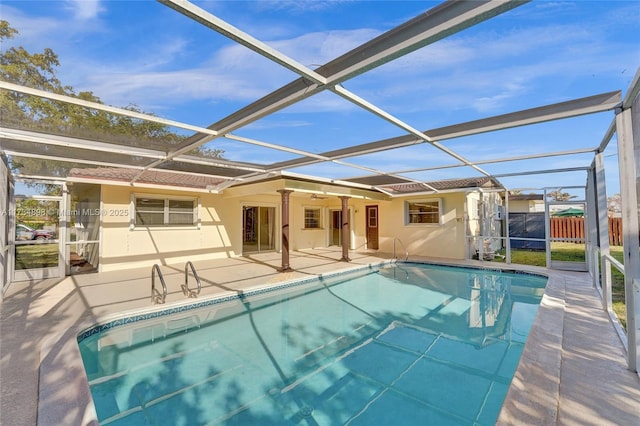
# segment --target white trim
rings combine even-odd
[[[201,217],[200,209],[201,205],[200,198],[187,196],[158,194],[150,193],[139,193],[131,192],[129,212],[129,221],[131,230],[142,228],[151,230],[162,229],[200,229]],[[163,212],[163,224],[153,225],[136,224],[136,200],[139,198],[144,198],[164,201]],[[173,200],[180,201],[191,201],[193,206],[193,211],[192,216],[193,220],[191,225],[187,224],[173,224],[169,223],[170,211],[169,202]]]
[[[444,203],[443,199],[438,197],[439,198],[425,198],[417,199],[405,200],[403,204],[404,222],[404,226],[409,227],[437,227],[442,226],[443,207]],[[409,209],[409,204],[424,203],[432,203],[437,201],[438,205],[438,223],[412,223],[410,220],[411,211]]]
[[[323,206],[307,205],[302,205],[302,225],[301,229],[304,231],[314,231],[321,230],[325,229],[324,225],[325,223],[324,221],[326,216],[325,212],[325,208]],[[306,227],[306,214],[307,210],[315,210],[319,211],[318,226],[316,227]]]
[[[240,239],[239,241],[240,245],[240,250],[241,255],[244,255],[244,218],[244,210],[248,207],[257,207],[258,209],[262,207],[267,208],[274,208],[274,214],[273,222],[274,232],[274,248],[271,250],[265,250],[265,252],[279,252],[282,246],[281,215],[282,206],[280,203],[244,201],[240,203],[239,225]],[[249,253],[259,253],[257,252],[246,252]]]

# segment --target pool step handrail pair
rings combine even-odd
[[[154,264],[152,268],[151,279],[151,300],[152,304],[161,304],[165,303],[166,298],[167,294],[167,287],[162,273],[158,264]],[[162,286],[162,295],[156,289],[155,282],[155,278],[157,274],[159,279]]]
[[[405,255],[404,260],[407,261],[409,257],[409,253],[406,247],[402,241],[399,238],[395,237],[394,236],[393,245],[393,256],[396,260],[398,257],[397,258],[396,247],[396,242],[399,242],[402,247],[403,247],[405,251]]]
[[[182,286],[183,294],[188,297],[193,298],[197,297],[200,293],[201,289],[201,282],[194,266],[191,261],[187,261],[185,265],[184,272],[184,283]],[[196,281],[197,289],[195,291],[190,289],[188,284],[189,274],[189,266]]]
[[[152,304],[161,304],[165,303],[167,294],[167,287],[161,270],[159,264],[154,264],[152,268],[151,279],[151,300]],[[192,262],[187,260],[184,270],[184,282],[181,286],[184,295],[191,298],[195,298],[200,294],[201,288],[201,281]],[[190,269],[196,281],[197,288],[193,290],[189,288],[188,280],[189,278],[189,269]],[[162,294],[157,290],[155,284],[156,276],[157,276],[162,286]]]

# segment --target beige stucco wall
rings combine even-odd
[[[533,212],[537,211],[534,201],[524,200],[513,201],[509,200],[509,213],[526,213]],[[541,211],[544,211],[544,207],[543,207]]]
[[[241,216],[234,213],[241,208],[235,200],[225,200],[218,195],[202,193],[195,193],[137,188],[133,190],[127,187],[104,185],[102,191],[102,207],[101,270],[105,271],[127,267],[151,266],[155,263],[166,264],[233,256],[239,253],[238,241],[232,241],[231,234],[241,234]],[[137,227],[130,229],[128,210],[132,193],[199,198],[201,206],[200,212],[201,226],[157,227]]]
[[[103,185],[102,194],[102,212],[120,212],[120,214],[106,214],[102,216],[101,261],[101,270],[105,271],[117,269],[148,266],[155,264],[177,264],[185,262],[242,255],[242,206],[262,206],[275,207],[276,251],[281,249],[281,197],[277,190],[278,186],[275,182],[229,190],[221,194],[215,194]],[[435,196],[416,196],[385,201],[352,198],[348,201],[351,227],[350,250],[366,250],[366,206],[376,204],[379,208],[379,252],[393,253],[393,238],[399,238],[411,255],[459,259],[466,258],[465,226],[466,226],[464,206],[466,194],[462,193],[448,193]],[[314,200],[309,193],[295,192],[290,195],[290,250],[299,250],[330,246],[331,211],[342,209],[341,199],[333,195]],[[159,227],[131,227],[128,213],[132,193],[196,198],[200,200],[201,226]],[[405,200],[441,199],[442,205],[442,223],[438,225],[409,225],[405,223]],[[317,207],[321,209],[322,229],[304,229],[304,207]],[[398,244],[399,257],[405,250]]]
[[[379,211],[380,223],[380,250],[389,253],[393,252],[393,238],[399,238],[406,248],[410,256],[425,256],[443,258],[464,259],[466,255],[464,208],[465,195],[461,193],[450,193],[433,196],[416,196],[399,199],[394,199],[390,202],[381,202]],[[418,225],[405,223],[405,200],[429,200],[431,199],[440,199],[442,204],[442,219],[440,225]],[[398,245],[398,256],[402,256],[402,246]]]

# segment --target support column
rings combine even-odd
[[[636,163],[636,155],[640,164],[640,141],[634,141],[634,118],[640,123],[640,96],[635,99],[632,108],[617,110],[616,123],[620,183],[622,207],[622,215],[625,281],[625,299],[627,314],[628,364],[629,369],[640,373],[640,305],[640,245],[638,236],[640,231],[639,206],[638,192],[640,187],[636,184],[640,178],[640,169]],[[640,135],[640,124],[636,128]]]
[[[342,215],[341,213],[342,221],[342,258],[339,260],[348,262],[352,259],[349,258],[350,226],[349,221],[348,200],[351,198],[347,196],[342,196],[338,198],[340,198],[342,202]]]
[[[289,195],[294,191],[290,190],[277,190],[281,195],[282,210],[281,213],[282,241],[282,254],[281,267],[277,269],[280,272],[288,272],[294,270],[290,267],[289,260]]]
[[[611,268],[608,261],[605,256],[610,255],[609,234],[609,221],[607,207],[606,186],[604,164],[604,153],[598,152],[595,156],[594,162],[595,168],[594,188],[597,213],[597,220],[599,233],[598,238],[600,250],[600,261],[599,265],[601,273],[601,286],[603,299],[602,301],[604,310],[608,311],[612,310],[612,285]],[[596,270],[591,273],[597,278]]]
[[[9,282],[7,271],[8,261],[8,256],[7,256],[9,248],[8,239],[9,231],[8,214],[2,214],[0,217],[0,302],[2,302],[5,287]],[[9,212],[9,182],[10,174],[6,156],[3,153],[0,157],[0,211],[5,212]]]

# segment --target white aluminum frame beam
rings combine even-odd
[[[0,129],[0,148],[2,148],[1,139],[11,139],[33,144],[51,145],[61,147],[83,149],[91,151],[137,156],[152,159],[162,159],[166,158],[166,153],[161,151],[136,147],[100,142],[72,137],[49,134],[27,130],[13,129],[2,127]]]
[[[288,84],[208,127],[222,134],[231,132],[263,117],[316,94],[330,86],[334,86],[365,72],[441,39],[512,9],[528,2],[528,0],[496,0],[467,2],[447,1],[337,58],[313,71],[326,79],[324,84],[315,83],[306,77],[302,77]],[[195,135],[177,149],[194,149],[214,138],[206,135]],[[252,44],[254,51],[259,45]]]
[[[81,160],[64,157],[37,154],[29,153],[28,156],[30,158],[35,158],[45,160],[49,160],[67,162],[73,162],[92,165],[109,167],[120,168],[135,169],[140,170],[144,169],[144,166],[126,165],[118,163],[109,162],[92,160]],[[7,155],[13,156],[24,157],[26,153],[5,149],[0,148],[0,152],[4,153]]]
[[[640,137],[640,96],[636,96],[630,108],[620,108],[617,112],[616,119],[620,188],[622,207],[623,244],[625,280],[625,301],[627,313],[628,365],[630,369],[640,373],[640,287],[635,286],[640,283],[640,244],[637,238],[640,232],[639,203],[640,196],[637,181],[640,177],[640,158],[636,159],[640,150]],[[638,79],[634,84],[638,86]]]
[[[369,172],[380,175],[388,175],[408,181],[410,181],[423,184],[418,180],[402,176],[398,176],[368,167],[338,160],[333,160],[325,156],[292,148],[287,148],[287,152],[293,153],[307,157],[313,158],[322,162],[333,162],[333,163]],[[228,134],[227,133],[226,138],[259,146],[265,147],[269,147],[273,144],[249,138]],[[270,167],[265,168],[268,172],[281,171],[286,168]],[[437,192],[437,190],[429,185],[424,185],[427,187]],[[250,178],[254,176],[246,176]]]
[[[141,113],[121,108],[114,107],[73,97],[62,95],[22,86],[0,80],[0,89],[8,90],[72,104],[98,110],[157,123],[172,127],[176,127],[201,133],[206,133],[214,136],[218,134],[213,130],[200,127],[162,118],[157,116]]]
[[[573,167],[575,168],[551,169],[539,170],[529,171],[525,171],[513,173],[499,174],[493,175],[494,178],[509,177],[525,175],[547,174],[556,173],[562,173],[582,171],[588,171],[591,167]],[[562,187],[565,188],[570,188],[568,187]]]
[[[593,148],[585,148],[581,149],[535,154],[484,160],[473,161],[473,164],[491,164],[507,162],[543,158],[558,156],[565,156],[588,153],[593,153],[597,150]],[[387,173],[398,174],[412,173],[437,170],[452,168],[466,167],[466,163],[455,163],[457,164],[452,164],[420,168],[407,169],[392,171]],[[344,178],[347,179],[365,178],[368,176],[360,176],[355,178]]]
[[[435,140],[443,140],[489,132],[567,118],[612,110],[621,103],[621,91],[613,91],[596,95],[544,106],[496,116],[432,130],[425,132]]]
[[[331,90],[335,93],[352,102],[364,109],[371,112],[380,117],[403,129],[417,137],[422,141],[428,143],[452,157],[462,162],[467,166],[471,167],[482,174],[489,177],[490,174],[453,151],[433,141],[429,136],[383,110],[341,86],[334,86]]]
[[[598,234],[600,253],[600,267],[601,275],[602,301],[604,310],[608,312],[612,311],[612,279],[611,270],[607,258],[610,254],[609,235],[609,222],[607,206],[606,183],[605,175],[604,156],[603,152],[598,152],[595,156],[593,170],[594,194],[594,198],[597,214]]]
[[[629,86],[629,89],[626,94],[623,101],[622,106],[623,109],[627,109],[632,108],[636,100],[640,94],[640,67],[638,67],[635,74],[633,79]]]
[[[46,134],[30,131],[16,129],[0,128],[0,138],[5,137],[32,143],[45,144],[105,152],[139,156],[152,159],[181,161],[191,163],[211,165],[219,165],[218,161],[210,163],[204,160],[194,161],[194,157],[174,154],[170,156],[161,151],[119,145],[63,136]],[[52,93],[0,81],[0,88],[50,99],[140,119],[159,123],[164,125],[176,127],[217,136],[217,132],[204,128],[161,118],[124,109],[111,107],[100,104],[71,97]],[[316,158],[322,161],[330,161],[327,157],[280,145],[259,141],[226,133],[225,138],[303,156]],[[235,166],[229,162],[225,167],[244,169],[250,171],[265,172],[260,168],[248,168],[241,166]],[[145,168],[152,168],[160,164],[164,161],[157,161],[150,165]],[[136,166],[139,170],[146,167]],[[79,159],[73,159],[79,162],[84,162]],[[186,149],[180,151],[189,152]]]
[[[28,130],[0,128],[0,149],[10,155],[22,156],[26,154],[15,150],[3,148],[1,140],[5,138],[32,144],[49,145],[85,150],[89,153],[94,151],[132,156],[138,156],[152,160],[165,159],[167,154],[161,151],[102,142],[65,136],[45,134]],[[219,159],[183,155],[174,158],[173,161],[240,170],[246,170],[252,172],[264,172],[265,168],[258,165],[233,162]],[[97,161],[89,158],[57,157],[49,155],[41,158],[62,161],[69,161],[88,164],[102,165],[143,170],[149,165],[129,165],[104,161]],[[36,158],[39,154],[28,153],[27,155]]]
[[[426,131],[422,132],[435,141],[439,141],[500,130],[595,113],[610,111],[620,104],[621,98],[621,91],[615,91],[569,101],[487,118]],[[374,153],[425,142],[414,135],[405,135],[327,152],[320,154],[331,159],[345,158]],[[297,167],[313,164],[315,160],[306,158],[287,161],[280,164],[286,167]]]
[[[616,132],[616,120],[614,116],[600,144],[597,152],[604,152],[613,137]]]
[[[326,78],[312,70],[308,67],[301,64],[237,28],[190,2],[185,0],[157,0],[161,3],[215,31],[271,60],[295,73],[307,78],[315,83],[322,85],[326,84]]]
[[[211,161],[200,159],[196,161],[188,156],[176,155],[172,160],[216,166],[223,164],[224,167],[243,169],[251,173],[262,173],[267,170],[279,170],[326,161],[373,172],[377,174],[398,177],[408,181],[421,182],[415,179],[397,175],[404,172],[385,172],[338,160],[342,158],[360,155],[362,150],[354,147],[336,151],[340,155],[315,154],[278,145],[227,134],[226,138],[304,156],[303,158],[277,163],[260,168],[218,161]],[[621,104],[617,102],[620,92],[609,93],[504,115],[457,125],[469,128],[469,123],[494,122],[507,116],[527,116],[527,125],[537,122],[531,111],[539,112],[539,121],[548,121],[551,111],[555,111],[554,120],[583,113],[600,112]],[[158,160],[145,167],[149,169],[154,168],[169,159],[163,152],[138,148],[132,153],[130,146],[125,149],[118,145],[53,135],[49,135],[45,138],[40,133],[11,129],[0,129],[0,137],[12,137],[26,142],[51,144],[107,152],[138,155]],[[211,130],[118,108],[109,107],[96,103],[19,86],[0,81],[0,88],[34,95],[142,119],[186,129],[194,128],[216,134]],[[366,144],[358,146],[376,146],[366,152],[374,152],[412,144],[423,143],[424,139],[416,140],[415,134]],[[409,142],[402,142],[389,145],[388,141],[406,141],[408,137]],[[479,126],[477,131],[485,131],[483,126]],[[471,164],[480,164],[483,162],[474,162]],[[73,161],[82,162],[79,158]],[[573,110],[572,105],[578,108]]]

